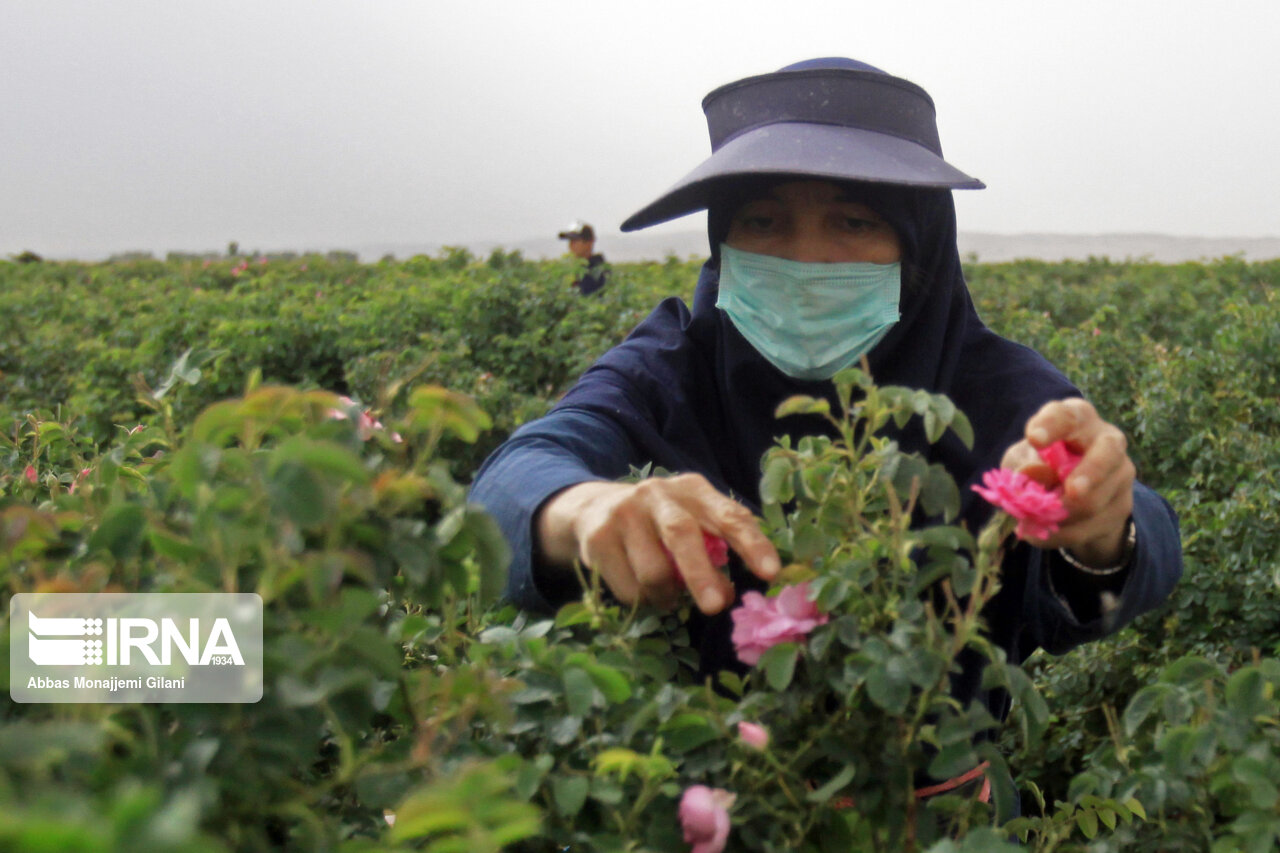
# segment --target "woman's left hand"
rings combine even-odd
[[[1045,540],[1029,540],[1034,545],[1044,548],[1066,547],[1084,565],[1101,568],[1116,565],[1123,558],[1127,521],[1132,511],[1136,470],[1127,453],[1127,440],[1118,428],[1102,419],[1092,405],[1083,399],[1075,398],[1047,403],[1026,422],[1023,439],[1010,447],[1003,456],[1002,467],[1021,471],[1046,486],[1058,485],[1058,479],[1052,468],[1041,460],[1037,451],[1061,439],[1083,457],[1063,484],[1063,503],[1069,514],[1055,533]]]

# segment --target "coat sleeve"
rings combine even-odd
[[[1139,616],[1163,603],[1182,574],[1182,555],[1177,516],[1160,495],[1140,483],[1134,483],[1133,517],[1136,531],[1136,545],[1131,566],[1120,590],[1096,608],[1097,616],[1081,622],[1068,600],[1076,597],[1065,590],[1056,590],[1044,551],[1028,586],[1027,616],[1036,634],[1035,643],[1054,654],[1061,654],[1078,645],[1115,633]]]
[[[580,409],[562,408],[521,427],[481,465],[470,491],[470,500],[483,506],[496,520],[513,552],[504,597],[521,608],[549,613],[581,593],[574,576],[550,569],[538,561],[533,526],[538,511],[549,498],[568,487],[582,482],[617,479],[628,474],[632,465],[642,464],[627,434],[606,416]]]

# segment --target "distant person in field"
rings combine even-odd
[[[607,280],[607,272],[604,256],[594,252],[595,236],[593,227],[585,222],[575,221],[558,234],[559,239],[568,240],[568,254],[587,262],[587,271],[572,283],[584,295],[592,294],[603,288]]]
[[[970,418],[976,439],[971,450],[951,435],[932,445],[916,425],[890,432],[901,446],[945,467],[961,489],[961,523],[976,533],[994,512],[972,489],[990,468],[1015,469],[1062,491],[1066,517],[1049,536],[1024,531],[1003,557],[1001,590],[983,612],[991,640],[1017,663],[1041,647],[1057,654],[1112,633],[1165,600],[1183,570],[1177,518],[1162,497],[1138,482],[1123,436],[1042,355],[989,331],[976,312],[961,271],[952,190],[984,186],[942,159],[933,102],[921,87],[854,60],[821,58],[719,87],[703,100],[711,137],[712,156],[621,225],[627,232],[707,209],[710,250],[689,308],[680,298],[667,298],[619,345],[599,359],[545,417],[522,427],[482,465],[471,494],[495,516],[514,550],[506,596],[522,607],[547,612],[582,595],[572,565],[579,560],[619,601],[673,608],[688,594],[697,606],[689,626],[706,673],[736,668],[728,611],[747,590],[760,589],[780,572],[779,555],[759,526],[761,456],[779,438],[832,433],[820,416],[774,417],[777,404],[795,394],[825,397],[839,411],[832,376],[866,358],[875,382],[945,394]],[[980,666],[973,660],[953,678],[954,699],[983,701],[998,719],[1007,711],[1007,696],[982,686]],[[736,557],[727,576],[713,566],[704,546],[703,532],[726,539]],[[1047,469],[1037,452],[1060,441],[1080,459],[1074,470]],[[678,474],[630,484],[619,480],[649,462]]]

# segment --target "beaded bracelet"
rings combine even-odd
[[[1084,573],[1095,576],[1106,576],[1115,574],[1129,567],[1136,549],[1136,526],[1131,515],[1127,521],[1123,549],[1119,563],[1113,566],[1101,568],[1095,568],[1085,565],[1076,558],[1064,547],[1056,549],[1063,560],[1075,569]]]

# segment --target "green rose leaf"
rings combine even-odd
[[[776,645],[764,652],[757,664],[758,668],[764,671],[767,683],[774,691],[783,691],[789,686],[794,676],[799,648],[795,643],[783,643]]]

